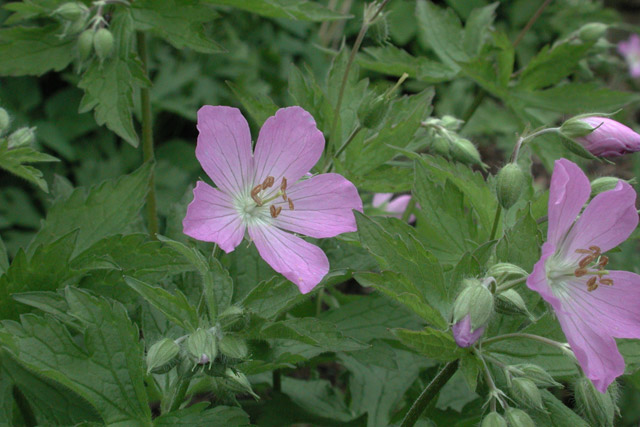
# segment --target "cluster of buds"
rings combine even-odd
[[[457,132],[464,122],[454,117],[446,115],[441,118],[430,118],[422,122],[421,126],[427,129],[427,137],[430,142],[429,148],[432,153],[455,160],[464,164],[477,165],[484,169],[487,166],[482,162],[480,154],[474,144],[469,140],[458,135]]]

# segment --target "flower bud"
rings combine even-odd
[[[535,427],[535,423],[527,413],[519,409],[515,408],[508,408],[505,413],[507,419],[511,427]]]
[[[515,163],[509,163],[500,170],[497,176],[496,188],[498,200],[501,205],[504,209],[508,209],[516,203],[520,197],[526,184],[526,177],[520,166]]]
[[[517,371],[517,375],[525,377],[533,381],[537,386],[542,387],[562,387],[562,384],[556,382],[550,374],[545,370],[539,366],[534,364],[518,364],[510,367]]]
[[[623,180],[617,177],[613,177],[605,176],[606,177],[601,177],[591,181],[591,193],[590,197],[594,197],[598,194],[611,190],[615,189],[619,182],[626,182],[631,185],[635,185],[637,182],[635,178],[628,180]]]
[[[434,135],[431,141],[429,148],[430,152],[444,157],[450,157],[450,145],[449,140],[445,137],[441,135]]]
[[[233,332],[241,330],[246,326],[248,320],[246,315],[241,307],[236,306],[232,305],[227,308],[219,315],[218,320],[223,331],[228,332],[230,331]]]
[[[482,421],[481,427],[507,427],[507,422],[499,413],[495,412],[490,412]]]
[[[459,347],[466,348],[472,346],[480,337],[484,333],[485,327],[481,326],[473,331],[471,329],[471,323],[470,316],[466,315],[463,319],[459,321],[452,326],[452,332],[454,339],[456,343]]]
[[[151,372],[162,367],[172,361],[179,352],[180,348],[172,339],[165,338],[152,345],[146,355],[147,373]]]
[[[595,389],[591,381],[585,377],[581,377],[575,384],[575,399],[579,412],[593,425],[608,427],[614,425],[614,421],[616,406],[609,391],[602,393]]]
[[[384,45],[388,42],[389,36],[389,27],[385,14],[378,19],[376,19],[373,25],[369,29],[369,35],[376,44],[380,45]]]
[[[227,380],[227,384],[231,390],[240,393],[249,393],[256,398],[260,398],[252,391],[251,385],[246,376],[242,373],[230,368],[226,368],[225,375]]]
[[[516,265],[508,263],[497,263],[490,267],[487,272],[487,276],[491,276],[495,278],[498,283],[502,283],[508,279],[515,279],[525,277],[530,274],[520,267]]]
[[[196,361],[196,363],[201,364],[211,363],[215,358],[217,354],[217,347],[216,338],[210,330],[199,329],[187,338],[187,349]]]
[[[22,147],[31,145],[35,140],[35,127],[30,128],[28,127],[23,127],[18,129],[9,135],[8,140],[8,147],[9,149]]]
[[[603,23],[594,22],[583,25],[578,31],[578,37],[584,42],[592,42],[597,40],[604,36],[609,26]]]
[[[511,388],[514,398],[526,406],[531,408],[543,410],[544,408],[540,391],[534,382],[528,378],[520,377],[511,379]]]
[[[508,315],[524,315],[531,318],[532,316],[527,308],[524,300],[516,290],[509,289],[498,294],[495,303],[496,311]]]
[[[358,117],[365,128],[372,129],[378,126],[384,118],[388,110],[388,102],[384,95],[379,95],[369,102],[368,100],[363,101],[358,110]]]
[[[65,20],[70,21],[76,21],[81,18],[86,18],[89,13],[89,8],[81,2],[71,2],[63,4],[54,11],[55,14]]]
[[[456,117],[448,115],[446,115],[441,118],[439,125],[443,127],[450,131],[458,131],[464,122],[464,121],[456,118]]]
[[[246,357],[248,353],[248,349],[247,345],[245,341],[239,338],[227,335],[218,342],[220,352],[224,355],[231,358],[238,359],[242,359]]]
[[[594,131],[594,127],[579,118],[574,117],[566,121],[562,124],[560,128],[560,132],[565,136],[571,139],[579,138],[586,136],[590,134]]]
[[[9,127],[10,121],[10,117],[6,110],[5,109],[0,107],[0,135]]]
[[[628,127],[618,122],[605,117],[592,116],[592,117],[573,118],[561,126],[561,131],[564,135],[575,134],[574,139],[593,155],[603,157],[615,157],[630,153],[635,152],[640,150],[640,135]],[[567,123],[573,121],[575,123],[579,121],[585,123],[584,129],[588,126],[592,128],[592,132],[581,135],[576,130],[580,125],[571,125],[571,131],[567,133],[563,129]]]
[[[97,55],[100,60],[104,60],[110,56],[113,50],[114,46],[114,40],[113,36],[109,30],[105,28],[100,28],[95,34],[93,40],[94,47]]]
[[[95,32],[91,29],[87,29],[79,35],[77,42],[78,50],[78,58],[82,61],[86,61],[89,57],[93,49],[94,36]]]
[[[471,327],[471,332],[481,327],[485,326],[493,312],[493,294],[478,280],[476,279],[466,280],[467,286],[460,294],[454,303],[453,314],[453,323],[457,323],[465,317],[470,315]]]
[[[450,148],[450,153],[453,159],[466,164],[474,164],[484,166],[481,159],[480,155],[477,149],[473,143],[467,139],[460,137],[454,137],[451,143]]]

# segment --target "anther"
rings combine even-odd
[[[596,257],[592,255],[589,255],[580,260],[579,265],[580,268],[584,268],[594,261]]]
[[[283,201],[286,201],[284,202],[288,201],[288,197],[286,193],[283,193],[282,196]]]
[[[258,185],[254,187],[251,191],[251,198],[255,201],[258,206],[262,206],[263,201],[262,200],[258,195],[263,188],[262,184],[258,184]]]
[[[576,249],[575,251],[576,253],[585,254],[591,254],[592,252],[592,251],[585,249]]]
[[[587,290],[590,292],[596,289],[597,289],[598,285],[596,282],[597,280],[598,279],[594,276],[587,281]]]
[[[589,248],[595,256],[599,256],[601,253],[601,249],[597,246],[593,245],[595,246],[590,246]]]
[[[262,184],[263,189],[266,189],[272,187],[275,181],[275,178],[272,176],[268,176],[264,181]]]
[[[294,204],[292,200],[290,199],[288,199],[288,205],[290,210],[294,210]]]
[[[576,277],[581,277],[587,274],[588,272],[586,268],[579,268],[574,271],[575,278]]]
[[[600,279],[600,284],[608,286],[613,286],[614,283],[612,279]]]
[[[270,208],[270,213],[273,218],[277,218],[277,217],[280,213],[282,209],[282,207],[277,207],[276,209],[275,205],[271,205]]]
[[[598,265],[599,268],[602,269],[608,264],[609,259],[607,256],[601,255]]]
[[[285,177],[283,177],[282,180],[280,188],[282,192],[286,192],[285,191],[287,188],[287,181]]]

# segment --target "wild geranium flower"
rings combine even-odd
[[[317,238],[325,238],[357,230],[353,209],[362,211],[362,202],[354,185],[340,175],[332,173],[309,177],[307,173],[319,159],[324,149],[324,138],[311,115],[299,106],[279,109],[275,115],[266,120],[260,131],[253,154],[249,126],[238,109],[224,106],[204,106],[198,112],[198,136],[196,156],[203,168],[216,185],[216,189],[200,180],[195,187],[193,200],[189,205],[183,223],[184,233],[199,240],[215,242],[228,254],[242,242],[246,231],[263,259],[275,270],[297,285],[302,293],[307,293],[320,282],[329,270],[328,258],[320,248],[284,230]]]
[[[394,198],[394,193],[375,193],[372,202],[372,206],[384,210],[392,216],[397,218],[401,218],[411,199],[411,196],[406,194],[398,196]],[[409,218],[409,222],[415,221],[415,216],[411,215]]]
[[[615,157],[638,151],[640,151],[640,135],[625,125],[614,120],[604,117],[593,116],[577,119],[583,122],[594,128],[592,132],[582,137],[576,138],[589,152],[596,156],[605,157]]]
[[[640,338],[640,276],[631,272],[607,270],[608,258],[603,254],[628,238],[638,224],[638,216],[635,205],[636,194],[630,185],[622,181],[612,190],[603,192],[594,197],[582,212],[583,205],[588,201],[591,191],[589,181],[579,167],[566,159],[556,161],[551,181],[548,208],[548,227],[547,240],[542,249],[542,255],[527,280],[528,287],[537,292],[552,306],[569,343],[585,374],[599,391],[604,393],[611,382],[624,373],[625,363],[617,348],[614,338]]]
[[[628,40],[619,42],[617,46],[618,51],[625,59],[629,67],[629,74],[634,78],[640,77],[640,37],[636,34],[631,34]]]

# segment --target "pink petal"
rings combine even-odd
[[[372,202],[372,206],[375,207],[380,207],[387,202],[393,197],[393,193],[375,193]]]
[[[582,121],[587,123],[596,129],[591,133],[578,139],[585,147],[588,151],[597,156],[606,157],[615,157],[634,152],[640,151],[640,135],[625,125],[609,118],[593,116],[580,119]]]
[[[583,319],[588,319],[594,330],[602,330],[605,334],[620,338],[640,338],[640,311],[638,305],[640,301],[640,275],[624,271],[610,271],[606,277],[615,281],[613,286],[600,285],[597,289],[589,292],[586,285],[587,277],[577,278],[569,284],[571,288],[571,297],[564,302],[569,309]]]
[[[297,181],[317,163],[324,149],[324,136],[317,128],[313,117],[303,109],[297,106],[278,110],[274,116],[267,119],[261,129],[255,148],[255,174],[254,183],[261,183],[269,176],[273,176],[275,180],[274,191],[279,187],[283,177],[287,179],[289,187]]]
[[[584,204],[589,198],[591,190],[589,180],[579,167],[575,164],[565,159],[561,159],[556,161],[551,181],[548,208],[548,224],[547,241],[556,247],[560,244],[562,239],[573,223],[580,212]]]
[[[548,257],[554,254],[556,248],[551,243],[547,242],[542,245],[542,255],[538,262],[534,265],[532,273],[527,278],[527,286],[532,290],[537,292],[542,296],[544,300],[551,304],[556,312],[563,311],[562,304],[558,298],[553,293],[547,280],[545,264]]]
[[[400,218],[406,209],[411,199],[411,195],[401,195],[389,202],[386,208],[387,212],[397,214],[397,217]]]
[[[591,246],[598,246],[603,253],[615,247],[622,242],[626,240],[635,229],[638,223],[638,214],[635,206],[636,194],[632,187],[626,182],[620,181],[615,189],[601,193],[594,197],[569,233],[563,245],[564,257],[570,260],[578,260],[585,255],[574,252],[578,249],[587,249]]]
[[[458,346],[464,348],[472,346],[478,340],[485,330],[484,326],[478,328],[474,331],[471,331],[471,320],[469,315],[466,315],[465,317],[452,326],[452,332],[455,340]]]
[[[585,374],[593,383],[596,389],[603,393],[616,378],[624,373],[625,362],[618,350],[614,338],[600,330],[593,328],[594,320],[589,318],[582,318],[580,314],[556,312],[559,322],[576,357]]]
[[[186,215],[183,221],[183,232],[187,235],[201,241],[215,242],[227,253],[231,252],[243,240],[245,228],[240,216],[234,207],[231,197],[199,180],[193,193],[195,197],[188,207]]]
[[[199,132],[196,151],[196,155],[203,168],[219,189],[228,194],[238,194],[252,184],[251,179],[253,172],[253,162],[251,148],[251,137],[249,127],[247,122],[238,109],[224,106],[207,106],[202,107],[198,112],[198,119],[197,126]]]
[[[323,251],[318,247],[307,242],[300,238],[269,225],[249,226],[249,235],[253,240],[262,258],[275,270],[297,285],[303,294],[310,292],[323,278],[329,272],[329,262]]]
[[[281,199],[276,205],[282,207],[282,211],[274,221],[275,226],[283,229],[317,238],[332,237],[345,232],[352,232],[357,230],[353,209],[362,212],[362,202],[354,185],[339,174],[320,174],[307,180],[297,182],[287,190],[287,195],[294,205],[294,210],[290,210],[288,204]]]

